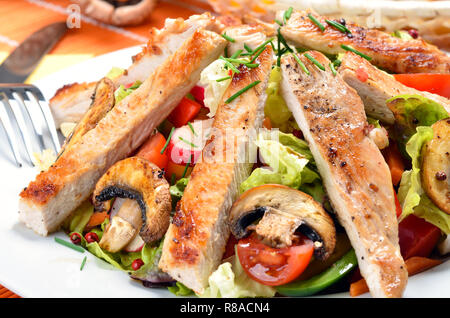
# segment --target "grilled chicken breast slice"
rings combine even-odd
[[[81,140],[65,151],[50,169],[40,174],[20,194],[19,211],[20,220],[39,234],[44,235],[56,230],[67,216],[84,200],[92,193],[96,183],[106,170],[116,162],[130,155],[152,132],[155,127],[176,107],[179,102],[199,80],[201,71],[222,53],[226,44],[225,40],[215,33],[199,29],[172,55],[148,77],[138,89],[120,102],[91,130],[84,135]]]
[[[260,66],[252,69],[240,68],[241,73],[235,74],[231,83],[227,90],[215,116],[212,128],[212,133],[203,151],[203,160],[195,165],[183,196],[176,209],[176,213],[165,237],[162,256],[159,265],[162,270],[198,293],[202,293],[208,285],[208,278],[220,263],[230,232],[228,221],[228,214],[233,202],[239,193],[239,185],[250,175],[252,164],[242,159],[249,141],[248,132],[261,126],[264,113],[264,106],[266,98],[266,88],[273,60],[271,47],[269,45],[261,54],[256,61]],[[240,90],[258,80],[262,82],[228,103],[223,102]],[[243,134],[238,136],[231,142],[225,137],[229,129],[239,130]],[[227,150],[225,144],[229,145]]]
[[[366,113],[370,116],[389,124],[394,124],[394,116],[392,112],[388,107],[386,103],[388,99],[398,95],[409,94],[418,94],[435,101],[440,104],[450,113],[450,100],[442,96],[423,91],[419,91],[413,88],[408,87],[399,82],[392,76],[380,70],[372,65],[365,59],[352,52],[347,52],[343,57],[339,72],[346,83],[356,90],[364,102]],[[367,74],[367,78],[361,77],[360,73]]]
[[[434,46],[427,43],[421,40],[403,40],[378,30],[365,28],[349,22],[345,25],[352,33],[344,33],[331,26],[326,23],[326,17],[311,13],[326,29],[322,32],[317,25],[308,18],[308,12],[304,11],[294,11],[284,26],[281,27],[281,33],[288,41],[292,41],[297,45],[330,54],[344,53],[346,51],[340,46],[343,44],[349,46],[371,57],[371,62],[375,65],[389,71],[396,73],[450,73],[450,57]]]
[[[340,222],[344,226],[357,255],[361,273],[366,280],[373,296],[378,297],[401,297],[407,281],[407,271],[399,249],[398,238],[398,228],[393,188],[389,169],[376,145],[367,135],[367,122],[362,101],[354,90],[346,84],[340,75],[333,76],[328,66],[330,62],[323,54],[311,50],[309,54],[326,67],[326,71],[322,71],[303,55],[299,57],[309,70],[310,75],[306,74],[292,56],[282,57],[282,93],[289,108],[292,112],[308,143],[322,177],[329,197]]]
[[[121,75],[114,79],[115,86],[126,85],[134,82],[138,80],[142,82],[160,65],[172,54],[199,28],[220,32],[227,24],[233,24],[238,22],[224,18],[218,19],[212,17],[210,13],[205,13],[201,15],[194,15],[185,21],[181,18],[175,19],[166,19],[164,27],[161,29],[152,28],[150,31],[149,40],[140,53],[133,57],[133,64]],[[58,90],[54,96],[50,99],[50,107],[55,120],[55,123],[58,128],[63,122],[73,122],[78,123],[86,112],[91,104],[91,97],[95,91],[96,82],[89,83],[76,83],[65,86]]]

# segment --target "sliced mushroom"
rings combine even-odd
[[[327,259],[334,250],[336,242],[336,233],[333,221],[318,202],[308,195],[300,191],[281,185],[269,184],[253,188],[243,193],[233,205],[230,214],[231,231],[236,238],[240,239],[250,234],[250,230],[254,229],[264,242],[275,247],[291,246],[297,231],[305,235],[314,242],[316,257],[323,260]],[[260,220],[255,226],[255,221]]]
[[[450,215],[450,130],[450,118],[449,118],[438,121],[432,125],[434,136],[423,148],[422,177],[422,182],[424,190],[429,197],[440,209]]]
[[[100,242],[101,246],[106,248],[113,246],[115,250],[120,247],[120,249],[127,245],[134,237],[132,228],[139,233],[144,242],[148,243],[161,239],[167,230],[170,221],[171,201],[169,190],[169,185],[164,177],[164,173],[157,166],[145,159],[137,157],[131,157],[118,162],[109,169],[97,183],[94,193],[94,204],[97,210],[104,210],[108,206],[106,203],[113,198],[120,198],[129,199],[124,201],[118,212],[112,219],[111,226],[107,228]],[[124,233],[120,237],[110,234],[110,230],[114,228],[114,224],[117,224],[116,229],[120,223]],[[143,220],[139,230],[139,216]],[[125,221],[129,225],[123,225]]]
[[[60,152],[61,155],[63,151],[79,141],[86,133],[96,127],[97,123],[115,106],[115,99],[114,95],[115,87],[113,82],[107,78],[103,78],[97,83],[91,106],[66,140]]]

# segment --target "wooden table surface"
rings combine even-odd
[[[130,27],[115,27],[94,21],[82,15],[80,28],[70,29],[67,33],[44,59],[36,70],[27,81],[31,82],[58,70],[80,62],[89,58],[124,48],[146,43],[148,31],[151,27],[162,27],[166,18],[188,17],[193,14],[197,14],[211,9],[205,0],[159,0],[154,10],[142,25]],[[35,31],[48,24],[68,19],[67,7],[72,3],[68,0],[14,0],[14,1],[0,1],[0,16],[2,20],[0,27],[0,60],[2,60],[20,43]],[[16,298],[20,297],[0,284],[0,298]]]

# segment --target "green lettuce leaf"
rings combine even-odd
[[[110,71],[109,71],[105,77],[106,77],[112,80],[118,77],[124,73],[125,69],[117,67],[112,67]]]
[[[116,104],[122,100],[133,92],[142,84],[140,81],[136,81],[132,86],[126,89],[123,85],[120,85],[116,90],[114,93],[115,97],[115,102]]]
[[[419,95],[399,95],[387,100],[386,103],[393,113],[396,121],[395,126],[394,137],[399,144],[401,150],[404,152],[404,146],[411,136],[416,133],[416,128],[420,126],[430,126],[439,120],[449,117],[447,112],[443,106],[436,102]]]
[[[177,202],[181,199],[184,193],[184,191],[188,183],[189,179],[189,177],[185,178],[182,178],[177,181],[174,185],[170,186],[170,191],[169,189],[172,199],[172,203],[173,207],[175,207]]]
[[[244,271],[237,257],[233,256],[226,262],[220,265],[216,271],[209,277],[209,287],[205,289],[204,294],[197,294],[197,296],[205,298],[231,298],[254,297],[273,297],[277,291],[272,287],[263,285],[251,279]]]
[[[279,141],[268,139],[268,135],[260,134],[257,139],[256,144],[259,148],[260,153],[265,162],[270,168],[256,168],[249,177],[241,184],[240,189],[243,192],[256,186],[271,183],[285,185],[297,189],[303,184],[312,183],[316,180],[320,180],[319,174],[312,169],[315,167],[312,155],[306,142],[290,134],[285,134],[279,131]]]
[[[72,232],[83,233],[84,229],[89,221],[91,217],[94,212],[94,208],[90,201],[86,200],[72,213],[65,223],[64,228],[68,230],[68,232]]]
[[[176,282],[175,286],[168,287],[168,289],[169,291],[177,296],[181,296],[183,297],[187,296],[194,295],[194,292],[190,289],[181,283],[180,282]]]
[[[433,204],[431,200],[425,194],[421,184],[421,151],[426,142],[433,138],[433,129],[430,127],[424,127],[420,126],[415,130],[417,131],[409,140],[406,145],[406,151],[412,160],[412,169],[408,170],[403,173],[398,193],[399,201],[402,207],[402,213],[399,219],[400,222],[409,215],[414,214],[437,226],[446,234],[450,234],[450,216],[446,214]]]

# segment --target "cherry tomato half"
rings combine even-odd
[[[450,74],[433,74],[421,73],[419,74],[395,74],[394,76],[396,80],[402,83],[407,86],[414,88],[421,91],[426,91],[443,96],[450,99]]]
[[[240,262],[244,270],[250,278],[262,284],[270,286],[279,286],[290,282],[296,279],[307,267],[311,259],[313,252],[313,242],[302,236],[298,243],[289,247],[283,248],[273,248],[264,244],[258,239],[254,232],[252,235],[239,241],[237,248],[237,254]]]
[[[175,109],[171,113],[168,117],[168,120],[176,127],[180,127],[185,125],[189,122],[193,120],[199,112],[202,107],[198,102],[189,99],[185,97],[183,98]]]

